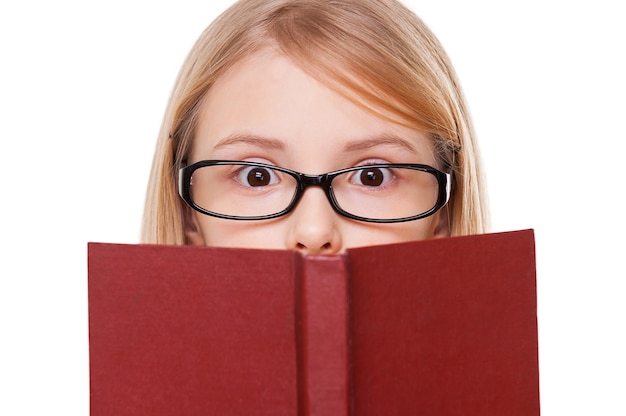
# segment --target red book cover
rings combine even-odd
[[[531,230],[351,249],[339,256],[306,256],[289,251],[89,243],[89,300],[91,415],[370,415],[539,415],[534,238]]]

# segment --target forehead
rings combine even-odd
[[[225,157],[221,151],[226,143],[240,147],[255,146],[254,138],[265,138],[266,150],[293,155],[304,153],[312,157],[327,157],[344,152],[348,149],[370,150],[376,143],[389,147],[403,148],[407,162],[434,163],[431,140],[423,133],[389,121],[366,110],[309,75],[286,57],[272,50],[265,50],[241,61],[220,77],[207,93],[200,108],[195,137],[192,146],[192,159],[199,159]],[[236,137],[247,139],[236,141]]]

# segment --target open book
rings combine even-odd
[[[539,397],[534,236],[531,230],[350,249],[337,256],[306,256],[293,251],[89,243],[89,300],[91,415],[438,415],[500,415],[539,416]]]

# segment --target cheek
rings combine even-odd
[[[394,224],[372,224],[360,223],[345,227],[343,231],[343,238],[346,248],[397,243],[429,239],[433,238],[435,234],[436,222],[434,216],[420,220]]]
[[[204,237],[206,246],[223,247],[279,249],[284,247],[284,232],[276,222],[266,221],[261,222],[224,220],[207,216],[200,221],[200,227]]]

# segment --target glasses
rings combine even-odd
[[[261,220],[275,218],[288,214],[298,203],[307,188],[313,186],[321,187],[334,210],[341,215],[356,220],[375,223],[392,223],[416,220],[430,216],[446,205],[450,197],[451,175],[426,165],[416,164],[376,164],[353,167],[319,175],[308,175],[280,167],[256,162],[215,160],[204,160],[179,169],[179,194],[188,205],[198,212],[215,217],[236,220]]]

